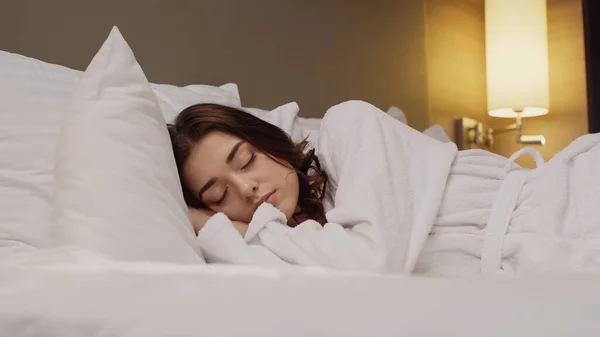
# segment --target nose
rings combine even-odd
[[[237,187],[239,193],[242,197],[250,199],[255,197],[258,192],[258,183],[254,180],[248,177],[241,175],[236,175],[234,179],[235,186]]]

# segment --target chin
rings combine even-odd
[[[295,212],[295,207],[292,207],[286,203],[283,203],[279,205],[278,209],[285,215],[287,221],[291,220]]]
[[[288,221],[293,218],[294,211],[292,210],[288,207],[283,207],[279,209],[285,216],[287,221]]]

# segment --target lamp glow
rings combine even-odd
[[[546,0],[485,0],[485,9],[487,90],[488,113],[490,116],[508,118],[541,116],[548,113],[549,99],[548,46]]]

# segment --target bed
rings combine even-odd
[[[72,264],[3,267],[0,273],[0,325],[5,336],[255,336],[550,336],[597,336],[600,324],[596,318],[600,309],[597,279],[583,276],[531,277],[520,279],[441,280],[299,270],[282,272],[243,267],[218,266],[186,267],[154,263]]]
[[[208,102],[244,107],[235,84],[178,86],[148,83],[139,64],[116,27],[84,73],[7,52],[0,52],[0,325],[4,336],[70,336],[93,335],[138,336],[369,336],[572,336],[597,336],[600,329],[600,290],[598,277],[586,275],[525,275],[520,278],[474,278],[454,280],[342,272],[296,267],[281,271],[249,266],[206,265],[194,242],[194,234],[187,219],[164,123],[189,104]],[[314,137],[310,127],[319,121],[298,118],[298,105],[292,102],[271,111],[243,108],[283,128],[294,138]]]

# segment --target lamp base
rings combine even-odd
[[[516,131],[516,138],[515,140],[517,144],[532,145],[544,145],[546,141],[544,135],[522,135],[522,122],[520,117],[516,117],[516,123],[503,129],[495,130],[491,128],[484,130],[482,123],[470,118],[464,118],[456,119],[454,124],[455,130],[455,141],[459,150],[469,149],[476,147],[491,147],[494,142],[494,135],[510,131]]]
[[[459,150],[463,150],[478,147],[490,147],[493,143],[493,130],[484,131],[482,123],[470,118],[465,117],[454,120],[455,138],[455,142]]]

